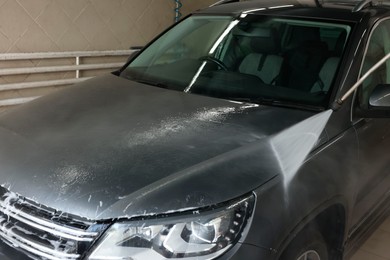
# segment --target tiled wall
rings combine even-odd
[[[31,52],[54,51],[89,50],[126,49],[131,46],[144,44],[165,28],[172,24],[174,17],[174,8],[175,4],[173,0],[0,0],[0,52]],[[192,10],[204,7],[215,1],[212,0],[182,0],[183,6],[182,11],[184,15]]]

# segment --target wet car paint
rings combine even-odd
[[[253,189],[274,177],[277,173],[273,168],[259,173],[246,163],[241,165],[251,171],[246,174],[240,167],[232,174],[231,170],[241,166],[233,160],[258,160],[258,156],[269,156],[269,152],[259,151],[270,147],[258,145],[272,135],[312,115],[314,113],[233,102],[150,87],[110,75],[89,81],[75,88],[59,92],[0,117],[1,162],[2,168],[0,175],[4,186],[24,196],[61,211],[72,213],[92,219],[106,219],[127,216],[157,214],[180,209],[197,208],[220,203],[248,192],[248,182]],[[220,193],[218,187],[233,185],[236,187]],[[48,108],[54,103],[59,107],[60,115]],[[267,119],[276,117],[282,120],[272,122]]]
[[[360,217],[352,213],[366,214],[368,203],[355,209],[356,199],[371,192],[366,189],[360,190],[360,197],[356,196],[356,186],[365,174],[361,165],[370,168],[370,161],[359,160],[360,139],[359,128],[366,129],[368,125],[380,132],[386,131],[387,119],[372,126],[369,122],[351,123],[352,101],[347,102],[340,110],[331,115],[317,143],[307,149],[308,157],[302,162],[296,176],[286,186],[280,164],[272,152],[271,139],[281,133],[293,128],[306,119],[311,119],[316,113],[275,107],[255,106],[196,96],[185,97],[183,93],[175,93],[130,82],[111,75],[87,82],[77,87],[82,90],[65,91],[40,100],[0,118],[3,152],[6,160],[0,162],[10,166],[0,175],[5,179],[4,186],[46,205],[90,218],[113,218],[178,212],[225,202],[253,190],[258,197],[254,219],[250,231],[235,248],[220,259],[247,259],[254,255],[268,259],[277,259],[280,253],[305,225],[329,208],[344,208],[331,212],[338,221],[345,221],[345,226],[328,226],[340,233],[333,240],[340,240],[342,245],[349,238],[355,238],[357,229],[361,228]],[[346,83],[339,88],[344,89],[353,84],[357,77],[364,48],[355,42],[350,47],[357,50],[348,60],[352,62],[337,82]],[[143,147],[145,154],[150,153],[147,165],[136,165],[122,152],[131,152],[132,147]],[[137,173],[147,180],[141,181],[124,169],[140,169]],[[57,137],[61,142],[74,145],[74,149],[68,150],[58,146]],[[101,148],[105,139],[117,144],[107,150]],[[173,151],[168,160],[161,160],[161,150]],[[111,106],[113,99],[125,105],[126,109]],[[380,179],[383,186],[388,188],[390,181],[388,176]],[[203,146],[186,145],[195,137]],[[113,81],[120,91],[113,93],[108,91]],[[61,113],[50,111],[53,103],[59,106]],[[145,121],[145,125],[137,127],[134,117]],[[82,138],[75,138],[63,133],[81,134]],[[361,31],[360,39],[364,42],[366,35]],[[91,150],[100,156],[90,158]],[[159,144],[147,149],[151,141]],[[56,182],[54,186],[49,186],[50,178]],[[130,137],[137,137],[135,142],[129,142]],[[113,131],[98,131],[99,127]],[[47,191],[55,196],[47,198]],[[12,162],[21,163],[16,168]],[[148,99],[137,100],[147,95]],[[127,123],[123,128],[117,125]],[[366,145],[372,143],[368,138]],[[166,164],[171,168],[162,168]],[[26,171],[32,174],[26,177]],[[309,124],[307,131],[312,131]]]

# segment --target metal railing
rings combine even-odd
[[[54,60],[62,61],[65,59],[73,65],[35,66],[33,62],[31,66],[15,67],[15,65],[8,67],[3,65],[0,69],[0,77],[4,78],[9,76],[53,73],[64,72],[62,73],[74,72],[73,77],[51,80],[29,81],[24,81],[0,84],[0,107],[16,105],[27,102],[39,97],[39,96],[18,97],[4,98],[1,97],[5,91],[22,91],[25,89],[30,89],[46,87],[63,86],[70,85],[88,79],[92,77],[82,77],[81,72],[94,70],[115,69],[121,67],[128,56],[134,52],[134,50],[129,50],[92,51],[62,52],[22,53],[12,53],[0,54],[0,63],[24,61],[31,61]],[[87,64],[83,64],[82,60],[87,58],[107,58],[108,62],[103,61],[94,62],[90,60]],[[122,57],[123,57],[123,61],[119,62],[109,62],[109,58]]]

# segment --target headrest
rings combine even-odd
[[[310,27],[294,26],[293,28],[292,26],[291,34],[290,38],[286,44],[287,44],[286,49],[290,50],[296,48],[301,45],[305,42],[310,41],[316,42],[317,41],[321,41],[320,35],[319,28],[314,27]]]
[[[268,28],[254,28],[250,33],[250,46],[253,51],[257,53],[259,53],[276,54],[280,52],[280,42],[277,36],[277,32],[275,30]]]

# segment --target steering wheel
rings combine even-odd
[[[214,57],[210,56],[203,56],[198,59],[201,61],[209,61],[215,63],[217,66],[226,71],[228,71],[228,67],[220,60]]]

